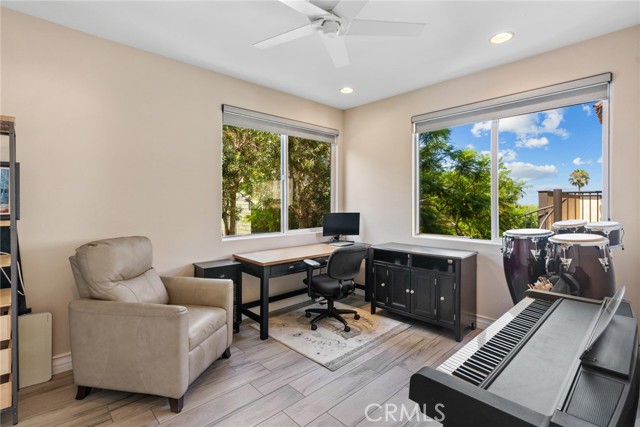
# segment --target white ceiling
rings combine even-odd
[[[640,23],[640,1],[432,1],[370,0],[359,12],[357,19],[383,20],[426,23],[425,29],[419,37],[345,37],[351,63],[338,69],[334,65],[317,34],[263,50],[252,46],[256,42],[307,24],[308,18],[276,0],[243,1],[2,1],[2,6],[104,38],[342,109],[353,107],[568,45]],[[516,37],[502,45],[492,45],[487,40],[502,30],[514,32]],[[338,89],[346,84],[356,91],[349,95],[340,94]]]

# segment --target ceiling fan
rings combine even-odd
[[[307,16],[310,23],[303,26],[269,38],[254,44],[253,46],[264,49],[314,34],[319,34],[334,64],[338,68],[348,65],[350,62],[343,36],[419,36],[426,24],[422,23],[416,23],[370,20],[359,20],[354,18],[368,1],[343,0],[338,2],[316,0],[317,5],[306,0],[277,0],[285,5]]]

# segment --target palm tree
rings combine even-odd
[[[588,172],[583,169],[577,169],[570,173],[569,183],[573,186],[578,187],[578,191],[581,191],[581,188],[588,185],[590,177]]]

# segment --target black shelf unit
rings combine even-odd
[[[371,303],[371,313],[375,315],[376,309],[384,309],[391,312],[454,330],[455,341],[461,341],[465,329],[473,330],[476,326],[476,290],[477,252],[456,250],[397,243],[387,243],[373,246],[373,297]]]

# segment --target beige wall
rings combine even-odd
[[[341,130],[343,112],[338,110],[74,31],[5,9],[1,9],[1,112],[17,117],[18,159],[21,163],[21,219],[18,226],[28,302],[35,312],[53,312],[53,356],[69,352],[67,305],[77,294],[67,259],[77,246],[95,239],[136,234],[150,237],[154,246],[154,264],[161,274],[192,274],[191,263],[225,257],[233,253],[315,242],[322,237],[316,234],[222,242],[220,228],[221,196],[221,104],[225,103]],[[285,280],[275,280],[275,287],[288,285]]]
[[[156,266],[161,273],[190,275],[192,262],[226,257],[233,253],[314,242],[322,238],[316,234],[222,242],[220,232],[220,105],[226,103],[342,130],[340,148],[341,200],[345,209],[362,211],[362,240],[376,243],[395,241],[476,250],[480,253],[478,275],[479,287],[478,308],[481,315],[496,318],[510,307],[498,244],[483,242],[456,242],[412,237],[411,116],[418,114],[609,71],[613,72],[612,117],[612,218],[624,224],[626,251],[614,253],[618,283],[626,283],[636,311],[640,312],[639,266],[640,188],[628,184],[640,162],[639,135],[639,26],[563,49],[347,111],[341,111],[90,36],[1,8],[0,112],[17,116],[18,159],[21,163],[21,218],[19,230],[28,300],[35,312],[52,311],[54,320],[54,356],[68,353],[67,303],[77,296],[67,259],[78,245],[94,239],[133,234],[147,235],[153,240]],[[276,287],[286,287],[292,280],[275,280]]]
[[[611,100],[611,218],[624,224],[626,250],[613,252],[617,283],[626,285],[628,298],[632,301],[636,313],[640,312],[640,223],[640,188],[636,183],[638,166],[640,162],[640,67],[640,26],[632,28],[506,65],[453,80],[346,111],[344,137],[348,142],[345,155],[345,193],[346,209],[363,211],[364,240],[374,242],[392,241],[428,245],[434,245],[478,251],[478,314],[496,318],[509,308],[511,303],[504,276],[499,243],[460,241],[412,237],[412,133],[411,120],[412,116],[607,72],[613,72]]]

